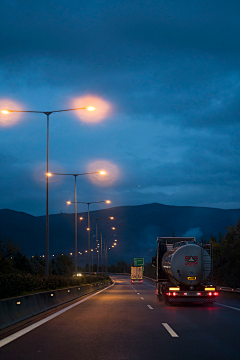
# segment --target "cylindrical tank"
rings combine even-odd
[[[209,275],[210,271],[206,269],[206,265],[204,270],[204,263],[211,263],[210,257],[206,251],[201,247],[195,244],[187,244],[173,249],[164,254],[162,261],[162,268],[167,275],[173,283],[177,284],[192,285],[198,285]]]

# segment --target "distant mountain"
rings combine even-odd
[[[150,261],[156,250],[156,240],[157,236],[180,236],[194,236],[199,240],[202,238],[208,240],[212,234],[215,236],[220,232],[224,235],[230,224],[235,226],[239,219],[240,215],[240,209],[235,209],[225,210],[213,208],[184,206],[170,206],[156,203],[136,206],[124,206],[90,212],[91,226],[91,248],[95,248],[96,218],[98,219],[98,238],[100,239],[100,229],[102,229],[103,239],[107,241],[110,248],[114,239],[117,239],[117,247],[108,251],[108,263],[110,264],[120,260],[124,260],[131,263],[134,257],[145,257],[145,262]],[[45,222],[45,216],[40,216],[36,217],[29,214],[6,209],[0,210],[0,234],[4,240],[6,238],[11,238],[13,242],[18,242],[23,252],[29,256],[37,254],[41,255],[45,253],[45,241],[46,237]],[[74,244],[75,240],[74,233],[74,214],[59,213],[61,214],[50,215],[49,219],[50,235],[50,254],[69,253],[74,253]],[[87,218],[87,213],[78,213],[78,219],[81,216],[85,218],[82,221],[78,220],[78,250],[82,252],[88,249]],[[79,264],[83,266],[84,259],[84,255],[79,256]],[[114,220],[109,219],[110,216],[114,216]],[[114,226],[116,230],[110,228]]]

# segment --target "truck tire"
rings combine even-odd
[[[171,305],[169,301],[169,299],[167,295],[166,294],[166,288],[164,285],[162,288],[162,297],[164,305],[169,306]]]

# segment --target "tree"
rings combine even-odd
[[[15,272],[13,260],[12,260],[14,255],[18,252],[20,252],[19,245],[12,242],[10,238],[4,240],[0,239],[0,273],[5,274]]]
[[[74,265],[72,259],[69,255],[63,254],[64,255],[59,255],[56,259],[56,267],[59,275],[66,276],[73,276],[74,269]]]

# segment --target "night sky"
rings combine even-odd
[[[145,0],[132,1],[32,0],[1,0],[0,43],[0,109],[51,111],[91,105],[96,107],[94,114],[83,110],[50,115],[50,172],[81,173],[92,171],[107,170],[106,178],[99,175],[93,177],[79,176],[77,180],[78,201],[90,202],[109,199],[113,202],[110,206],[135,205],[157,202],[170,205],[186,205],[225,208],[240,208],[240,169],[239,165],[240,145],[239,137],[240,127],[240,3],[236,1],[193,1],[165,0],[161,1]],[[46,192],[46,115],[40,114],[4,115],[0,114],[0,155],[1,163],[0,186],[0,207],[26,212],[36,216],[45,214]],[[74,212],[74,205],[66,206],[66,200],[74,200],[74,177],[53,176],[50,183],[49,196],[50,214],[62,212]],[[108,208],[107,204],[101,204],[90,209]],[[78,204],[79,211],[87,211],[86,206]]]

